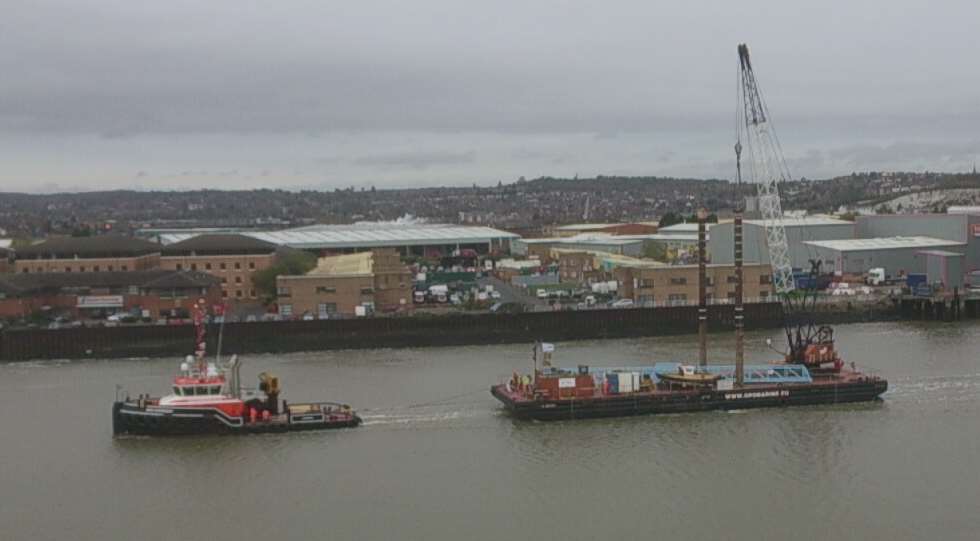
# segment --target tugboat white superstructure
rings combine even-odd
[[[194,314],[197,336],[195,355],[186,357],[173,381],[172,393],[158,398],[143,395],[116,400],[113,405],[113,434],[158,435],[277,432],[354,427],[360,424],[360,419],[350,407],[344,404],[325,402],[291,404],[279,399],[280,390],[278,378],[264,372],[259,375],[260,384],[257,390],[244,390],[240,383],[240,361],[233,355],[227,363],[207,361],[205,357],[204,305],[199,303]]]

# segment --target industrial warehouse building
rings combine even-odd
[[[856,237],[863,238],[905,236],[924,236],[951,241],[965,246],[951,251],[963,253],[963,273],[967,274],[980,271],[980,214],[972,213],[971,207],[959,207],[959,213],[951,214],[882,215],[866,216],[859,216],[856,221]]]
[[[862,275],[872,268],[884,268],[886,275],[894,277],[915,273],[924,272],[922,259],[919,254],[927,251],[940,250],[962,254],[967,244],[932,237],[916,236],[914,237],[894,237],[809,241],[804,242],[811,249],[821,261],[823,269],[838,274]]]
[[[918,253],[917,257],[922,261],[919,267],[926,274],[926,284],[936,290],[951,291],[962,290],[964,283],[964,255],[960,253],[941,250],[927,250]]]
[[[583,234],[572,237],[557,238],[517,239],[511,243],[512,254],[528,257],[537,257],[543,262],[550,262],[552,249],[559,249],[602,252],[637,257],[642,255],[645,241],[641,238],[624,238],[616,236],[592,234]]]
[[[390,248],[405,256],[441,256],[448,255],[457,250],[470,249],[480,254],[497,253],[509,253],[511,241],[520,237],[515,234],[487,227],[437,224],[395,223],[368,223],[348,225],[316,225],[292,229],[260,232],[241,232],[247,236],[280,246],[310,251],[324,256],[329,255],[360,252],[380,248]],[[190,239],[194,234],[169,233],[159,235],[160,241],[165,245]]]
[[[805,242],[810,241],[853,239],[855,234],[855,223],[831,218],[805,216],[797,218],[783,218],[781,222],[786,232],[789,254],[792,267],[807,270],[811,267],[809,261],[816,255]],[[764,220],[744,220],[743,225],[743,260],[747,262],[757,262],[766,263],[770,261]],[[730,264],[734,263],[734,223],[719,223],[712,228],[708,243],[708,252],[713,263]]]

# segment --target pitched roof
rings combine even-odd
[[[240,234],[204,234],[191,237],[181,241],[163,247],[163,255],[167,256],[184,255],[235,255],[258,254],[269,254],[276,251],[278,245],[249,236]]]
[[[359,253],[319,258],[316,267],[307,273],[307,276],[362,276],[371,274],[373,267],[373,256],[372,252],[359,252]]]
[[[115,235],[103,235],[87,237],[56,237],[50,238],[40,243],[20,248],[16,253],[17,259],[60,259],[112,257],[125,257],[157,253],[161,252],[161,245],[137,238]]]
[[[900,236],[890,237],[866,238],[807,241],[802,242],[808,245],[844,252],[853,251],[881,250],[890,249],[921,249],[966,246],[963,243],[923,236],[904,237]]]
[[[208,287],[221,283],[219,278],[202,272],[155,269],[140,271],[90,272],[68,273],[19,273],[0,276],[0,291],[13,295],[47,290],[69,288],[120,288],[133,286],[154,289],[174,289]]]

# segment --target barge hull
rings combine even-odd
[[[786,386],[757,386],[735,390],[713,390],[657,393],[639,393],[591,398],[550,400],[518,400],[501,385],[493,386],[490,391],[517,418],[545,421],[707,411],[863,402],[877,400],[887,389],[887,380],[870,379],[865,381],[852,381],[844,383],[827,383]]]

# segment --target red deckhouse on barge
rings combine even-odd
[[[736,190],[734,227],[735,295],[734,301],[736,342],[735,365],[708,365],[706,351],[707,313],[705,227],[705,210],[699,211],[699,300],[698,325],[700,352],[698,366],[664,362],[636,368],[598,369],[580,365],[576,371],[551,367],[551,345],[535,346],[533,374],[523,376],[515,374],[507,383],[491,386],[491,392],[515,417],[548,420],[714,410],[855,402],[877,400],[889,387],[885,378],[859,372],[852,363],[849,369],[836,350],[831,327],[815,325],[808,316],[814,306],[815,290],[796,290],[783,224],[777,184],[790,178],[756,82],[747,46],[738,46],[740,72],[738,137],[736,143],[736,188],[741,186],[742,128],[757,184],[758,206],[764,220],[775,289],[783,303],[784,324],[789,348],[782,363],[744,366],[741,190]],[[820,269],[819,261],[811,261],[810,283],[815,285]],[[538,352],[544,354],[542,369],[537,366]]]
[[[172,393],[159,398],[140,395],[135,399],[128,397],[113,404],[113,434],[156,435],[279,432],[354,427],[360,424],[360,419],[348,405],[326,402],[294,404],[279,399],[280,390],[278,378],[263,372],[259,376],[260,384],[258,390],[245,390],[240,383],[240,361],[233,355],[227,363],[208,362],[205,357],[205,331],[203,302],[195,307],[194,318],[197,331],[195,355],[187,357],[173,381]]]

